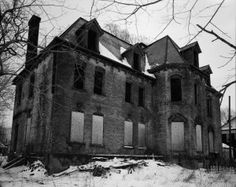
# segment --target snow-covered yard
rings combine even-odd
[[[150,160],[128,160],[113,158],[115,159],[104,161],[94,161],[82,166],[72,166],[64,172],[50,176],[47,175],[43,165],[38,160],[29,166],[21,166],[6,170],[0,169],[0,187],[9,186],[20,186],[24,187],[45,186],[59,187],[66,186],[91,187],[95,186],[104,187],[152,187],[170,186],[174,187],[183,186],[189,187],[194,186],[207,186],[205,187],[214,186],[236,186],[236,174],[232,171],[208,172],[204,169],[192,170],[187,169],[174,164],[168,164],[160,161]],[[96,174],[102,174],[102,176],[94,176],[94,167],[98,166],[101,165],[103,170],[97,169],[102,172]],[[126,167],[134,164],[135,167]]]

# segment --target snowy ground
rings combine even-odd
[[[139,160],[137,161],[133,160],[115,159],[104,161],[95,161],[79,167],[72,166],[67,170],[53,176],[47,176],[46,171],[40,161],[36,161],[33,165],[27,166],[23,166],[17,167],[7,170],[0,168],[0,187],[10,186],[23,187],[46,186],[59,187],[66,186],[89,187],[155,187],[168,187],[166,186],[177,187],[184,186],[188,187],[203,186],[207,187],[212,186],[223,186],[227,187],[232,186],[236,186],[236,174],[232,171],[208,172],[204,169],[194,170],[185,169],[177,165],[164,163],[159,161],[149,160]],[[94,172],[90,171],[100,164],[103,168],[107,168],[105,173],[98,177],[93,176]],[[133,168],[131,167],[126,168],[124,167],[132,163],[137,165]],[[120,168],[121,165],[125,168]]]

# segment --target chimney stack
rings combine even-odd
[[[33,15],[29,21],[28,24],[29,28],[28,35],[28,39],[27,48],[26,57],[25,68],[28,69],[29,69],[34,59],[37,55],[38,38],[39,32],[39,26],[41,19],[40,17]]]

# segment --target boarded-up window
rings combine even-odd
[[[208,133],[209,147],[209,152],[212,153],[214,152],[214,136],[213,131],[209,131]]]
[[[71,126],[70,141],[73,142],[79,142],[79,143],[83,142],[84,126],[84,113],[78,112],[73,111],[71,114]]]
[[[181,79],[179,78],[171,78],[171,101],[181,101],[182,99],[182,92],[181,83]]]
[[[171,134],[172,150],[175,151],[184,151],[184,122],[172,122],[171,125]]]
[[[96,67],[95,71],[94,84],[94,93],[101,95],[102,95],[103,91],[103,85],[105,70],[99,67]]]
[[[74,69],[74,88],[79,89],[83,89],[84,87],[84,70],[85,66],[82,64],[75,64]]]
[[[127,146],[132,146],[133,144],[133,123],[129,121],[125,121],[124,126],[124,145]]]
[[[97,144],[102,145],[103,143],[103,116],[93,115],[92,130],[92,144]]]
[[[128,82],[126,82],[126,86],[125,95],[125,101],[127,102],[131,102],[131,92],[132,84]]]
[[[144,88],[140,87],[139,88],[139,95],[138,102],[139,106],[144,106]]]
[[[146,146],[146,142],[145,133],[146,135],[145,130],[145,125],[140,123],[138,125],[138,146],[141,147],[145,147]]]
[[[197,151],[201,152],[202,150],[202,129],[201,125],[196,125],[196,141]]]

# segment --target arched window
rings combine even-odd
[[[195,128],[196,128],[196,149],[198,152],[202,152],[202,126],[198,124],[197,124]]]
[[[181,81],[180,77],[173,76],[175,77],[171,77],[170,83],[171,89],[171,101],[181,101],[182,99],[182,92]]]

